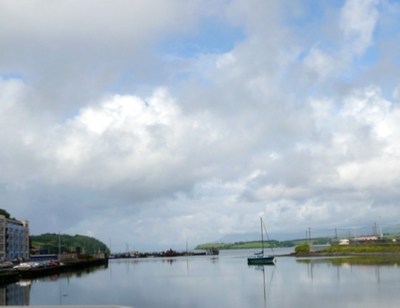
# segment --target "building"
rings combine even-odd
[[[18,221],[20,220],[10,219],[0,214],[0,259],[7,259],[11,260],[15,258],[29,259],[29,225],[28,221],[24,220]]]
[[[335,239],[331,241],[330,244],[333,245],[348,245],[350,244],[350,240],[348,239]]]
[[[371,235],[373,236],[359,236],[354,238],[354,241],[376,241],[381,239],[381,237],[376,235]]]

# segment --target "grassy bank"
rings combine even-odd
[[[344,245],[332,246],[331,248],[325,249],[324,248],[323,252],[330,253],[400,253],[400,244],[390,244],[386,245]]]
[[[316,261],[315,259],[304,259],[296,260],[296,262],[301,263],[311,264],[318,263],[326,263],[338,266],[340,266],[344,264],[353,265],[396,265],[400,264],[400,257],[385,256],[387,257],[381,256],[350,256],[348,257],[332,258],[321,260]]]

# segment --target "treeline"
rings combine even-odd
[[[56,254],[60,251],[62,253],[67,252],[76,251],[77,247],[80,247],[82,253],[109,253],[109,248],[105,244],[98,240],[94,238],[86,236],[81,235],[77,235],[73,236],[64,234],[47,233],[40,235],[30,235],[30,241],[31,249],[35,251],[41,251],[44,253],[52,254]]]
[[[222,243],[213,243],[201,244],[196,247],[195,250],[206,250],[212,248],[210,247],[215,247],[221,249],[257,249],[262,247],[262,241],[248,241],[246,242]],[[308,242],[304,239],[297,239],[295,240],[282,241],[272,240],[264,243],[264,248],[273,248],[288,247],[292,247],[305,244]],[[330,242],[331,238],[320,237],[322,238],[315,238],[311,239],[311,244],[316,245],[325,244]]]

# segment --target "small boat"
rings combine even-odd
[[[219,249],[215,247],[213,247],[211,248],[206,251],[206,255],[219,255]]]
[[[247,261],[248,265],[254,265],[271,264],[275,264],[276,260],[274,255],[270,256],[268,255],[264,255],[264,247],[263,230],[263,226],[262,217],[260,218],[261,222],[261,233],[262,247],[262,251],[258,253],[255,253],[254,256],[251,256],[247,258]]]

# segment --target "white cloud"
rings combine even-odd
[[[14,106],[15,106],[16,101],[18,101],[19,96],[23,90],[24,86],[23,82],[20,80],[14,79],[6,80],[2,78],[0,78],[0,108],[1,113],[0,115],[4,117],[5,116],[7,111]]]
[[[347,1],[342,8],[321,4],[326,14],[313,19],[310,27],[304,18],[313,13],[299,2],[297,10],[286,10],[280,1],[225,2],[214,8],[203,1],[184,3],[176,1],[132,3],[128,2],[63,2],[57,5],[40,1],[23,6],[10,2],[1,3],[0,22],[0,38],[4,46],[0,52],[0,79],[0,204],[17,217],[29,219],[34,233],[64,230],[71,233],[92,234],[106,242],[112,237],[138,245],[150,242],[161,245],[190,242],[214,241],[228,233],[258,232],[259,213],[264,213],[272,232],[349,223],[354,218],[366,220],[388,213],[395,218],[399,196],[397,190],[400,167],[398,90],[391,77],[395,72],[394,60],[378,53],[376,62],[364,58],[368,49],[385,41],[375,30],[378,26],[390,33],[378,17],[382,14],[399,14],[375,1]],[[239,42],[231,42],[232,50],[209,54],[163,54],[164,44],[171,38],[205,44],[215,39],[204,26],[210,16],[230,27],[239,27],[245,37]],[[381,71],[378,78],[372,72],[378,66]],[[37,215],[37,208],[47,215]]]
[[[153,40],[155,35],[161,35],[167,33],[173,29],[185,32],[189,31],[196,23],[196,17],[207,11],[201,8],[200,2],[183,3],[179,1],[170,0],[161,3],[157,1],[136,2],[120,1],[116,3],[108,1],[87,1],[83,3],[79,1],[61,1],[58,5],[41,1],[31,1],[27,4],[23,1],[2,2],[1,24],[8,27],[10,33],[2,32],[2,38],[15,42],[15,38],[9,34],[21,36],[29,35],[29,39],[36,39],[41,38],[54,40],[58,42],[67,39],[85,38],[89,41],[101,40],[105,42],[112,37],[118,42],[129,40],[142,41]],[[181,23],[186,24],[184,28],[178,27]],[[199,15],[193,15],[194,11]]]
[[[232,53],[227,53],[220,56],[220,57],[216,62],[216,67],[219,68],[223,68],[221,67],[226,66],[234,63],[235,62],[235,58],[233,54],[232,56]]]
[[[320,79],[324,79],[330,75],[336,68],[337,70],[337,65],[335,57],[330,56],[325,53],[316,46],[313,46],[307,56],[304,60],[304,64],[308,70],[319,76]]]
[[[343,7],[341,15],[340,26],[343,31],[346,40],[350,47],[349,51],[353,53],[357,56],[361,56],[365,51],[373,42],[373,34],[379,15],[376,5],[379,3],[379,0],[370,0],[366,1],[362,0],[348,0]]]
[[[221,142],[221,133],[216,125],[208,119],[200,116],[193,118],[182,115],[181,110],[165,88],[156,90],[153,95],[144,100],[138,97],[115,95],[107,99],[96,106],[84,108],[76,117],[65,124],[56,128],[55,132],[47,142],[52,145],[46,150],[44,158],[54,158],[58,169],[63,171],[61,176],[50,171],[49,177],[59,183],[72,181],[76,183],[77,179],[82,185],[109,187],[125,181],[131,182],[140,188],[155,192],[162,190],[164,185],[172,185],[176,181],[180,182],[185,179],[191,182],[200,175],[194,169],[182,175],[180,169],[195,164],[200,158],[193,151]],[[178,174],[183,178],[167,181]]]

